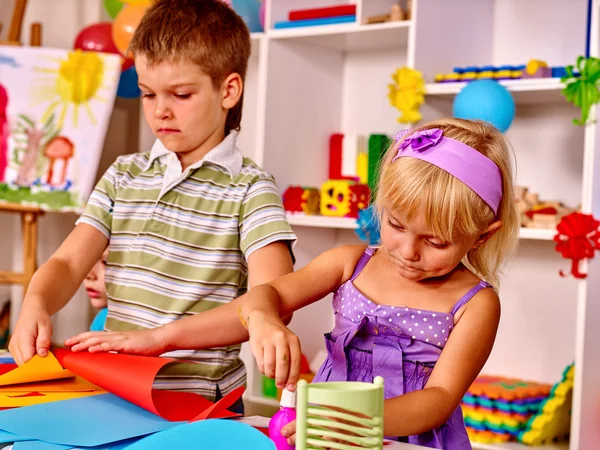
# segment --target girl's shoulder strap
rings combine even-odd
[[[375,252],[376,248],[374,247],[368,246],[363,253],[358,261],[354,271],[349,281],[354,281],[359,274],[360,274],[371,258]]]
[[[466,304],[480,291],[491,286],[490,284],[482,280],[472,288],[461,298],[457,302],[453,307],[450,314],[454,315],[458,310]]]

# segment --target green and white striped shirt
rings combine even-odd
[[[290,245],[297,239],[286,219],[281,198],[273,178],[240,153],[235,144],[237,134],[232,132],[202,159],[182,172],[178,158],[157,140],[150,152],[121,156],[106,172],[91,195],[84,213],[77,222],[94,226],[110,239],[109,252],[105,279],[108,299],[108,314],[105,330],[123,331],[158,327],[183,317],[205,311],[229,302],[246,291],[248,275],[247,258],[253,252],[275,241],[288,241]],[[223,395],[245,383],[245,368],[239,357],[240,345],[202,350],[172,352],[162,355],[193,362],[178,363],[165,366],[154,384],[156,388],[197,392],[213,400],[218,386]]]

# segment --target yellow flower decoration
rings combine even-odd
[[[424,103],[425,83],[423,75],[420,71],[407,67],[398,68],[392,75],[394,83],[388,85],[389,90],[388,97],[392,106],[393,106],[401,112],[401,116],[397,119],[399,123],[418,123],[422,118],[419,108]]]

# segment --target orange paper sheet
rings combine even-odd
[[[81,377],[76,376],[70,379],[53,380],[20,384],[9,385],[0,387],[0,394],[8,393],[39,392],[60,392],[64,393],[69,392],[80,392],[97,391],[101,389]]]
[[[35,356],[25,364],[15,369],[0,376],[0,386],[4,386],[18,384],[70,378],[76,377],[71,371],[64,369],[51,352],[45,357]]]
[[[0,409],[29,406],[39,404],[71,399],[85,397],[95,395],[104,394],[107,392],[103,390],[97,390],[95,391],[71,392],[41,392],[35,391],[24,393],[25,392],[5,393],[0,394]]]

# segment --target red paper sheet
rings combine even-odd
[[[73,352],[69,350],[59,348],[52,351],[63,367],[105,390],[170,421],[191,421],[214,418],[234,417],[238,415],[226,410],[241,397],[245,389],[241,387],[234,390],[214,404],[198,394],[153,389],[152,385],[159,370],[167,364],[179,361],[173,359],[110,353]]]

